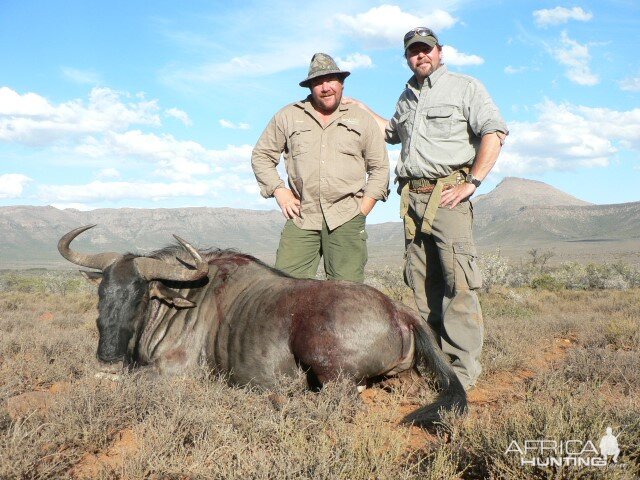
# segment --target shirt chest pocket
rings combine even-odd
[[[454,120],[455,107],[451,106],[438,106],[428,108],[425,114],[426,130],[427,137],[434,138],[450,138],[452,127]]]
[[[349,186],[349,190],[358,190],[364,182],[366,169],[362,148],[361,139],[362,134],[358,125],[339,124],[336,132],[336,153],[335,162],[330,167],[335,175],[339,177],[340,181]]]
[[[338,128],[336,132],[337,136],[336,141],[336,148],[338,155],[345,155],[362,159],[362,154],[361,139],[362,133],[357,125],[355,126],[339,123]]]
[[[292,132],[289,138],[289,147],[292,157],[294,158],[299,156],[310,151],[311,149],[311,128],[305,127],[299,127]]]

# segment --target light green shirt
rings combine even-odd
[[[494,132],[508,133],[507,127],[496,106],[480,81],[469,76],[451,72],[443,65],[425,79],[421,88],[414,75],[408,82],[398,101],[395,114],[390,120],[385,133],[385,140],[391,144],[402,143],[402,150],[396,168],[396,173],[399,178],[421,178],[434,179],[448,176],[461,167],[472,165],[480,145],[482,135]]]

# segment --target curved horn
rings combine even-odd
[[[58,243],[58,249],[61,255],[66,259],[75,264],[90,268],[99,269],[101,271],[123,256],[119,254],[111,252],[89,255],[72,251],[68,246],[74,238],[85,231],[96,226],[96,224],[80,227],[69,232],[60,239]]]
[[[146,257],[135,258],[134,263],[141,276],[147,280],[195,281],[204,277],[208,274],[209,268],[208,262],[204,261],[196,249],[187,242],[176,235],[173,235],[176,239],[189,253],[195,261],[195,271],[182,267],[173,266],[163,261]]]

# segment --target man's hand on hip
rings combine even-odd
[[[292,219],[296,217],[300,217],[300,208],[301,204],[300,201],[290,189],[281,186],[274,191],[274,196],[285,218]]]
[[[476,189],[475,185],[468,183],[464,183],[456,185],[450,189],[443,192],[441,196],[440,206],[443,207],[447,206],[451,209],[455,208],[456,205],[465,200],[469,198],[474,193]]]

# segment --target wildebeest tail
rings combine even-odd
[[[439,386],[441,390],[433,403],[422,407],[403,418],[404,423],[412,423],[418,426],[429,427],[442,420],[440,414],[442,410],[451,411],[461,414],[467,411],[467,400],[464,388],[445,356],[438,346],[432,333],[426,330],[422,323],[418,319],[413,325],[417,361],[426,364],[435,375]]]

